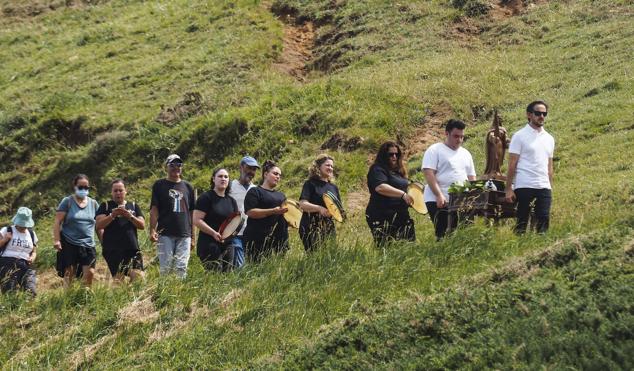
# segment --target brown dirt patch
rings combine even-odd
[[[161,111],[155,121],[166,125],[171,126],[192,116],[203,112],[205,108],[202,95],[197,92],[189,92],[184,94],[183,98],[173,107],[166,107],[161,104]]]
[[[370,196],[365,182],[362,188],[347,193],[345,199],[347,218],[355,218],[359,215],[363,215],[368,202]]]
[[[414,133],[405,138],[399,139],[403,144],[404,153],[406,159],[422,153],[431,145],[444,139],[444,125],[449,118],[453,117],[454,113],[448,103],[444,102],[431,109],[429,115],[426,116],[422,124],[415,128]]]
[[[63,287],[63,279],[57,275],[55,268],[50,268],[52,269],[37,270],[37,292],[41,293]],[[98,259],[96,264],[93,284],[96,284],[100,282],[107,282],[111,279],[109,270],[104,260],[102,259]]]
[[[296,18],[293,14],[285,12],[279,12],[275,15],[284,23],[283,49],[276,62],[273,63],[273,68],[279,71],[294,77],[299,81],[306,81],[307,70],[307,65],[313,56],[312,50],[314,46],[315,32],[315,27],[313,22],[305,20],[301,21]]]
[[[466,47],[470,47],[472,43],[476,41],[478,37],[484,30],[488,28],[487,23],[492,22],[499,22],[511,17],[520,15],[529,9],[547,0],[537,0],[533,1],[527,0],[499,0],[499,1],[491,3],[491,7],[484,19],[480,18],[473,18],[465,16],[458,18],[450,28],[449,34],[455,39],[459,40],[462,46]]]

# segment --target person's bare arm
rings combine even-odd
[[[158,240],[157,223],[158,225],[158,209],[156,206],[152,206],[150,210],[150,240],[153,242],[157,242]]]
[[[318,213],[325,217],[331,217],[331,215],[327,208],[326,208],[322,206],[311,203],[306,200],[301,200],[299,201],[300,207],[304,212],[313,213]]]
[[[399,198],[403,200],[407,205],[411,205],[414,199],[405,192],[385,183],[383,183],[375,187],[375,191],[381,195],[387,197],[395,198]]]
[[[53,226],[53,232],[54,248],[59,251],[62,250],[61,241],[61,225],[65,219],[66,213],[67,212],[59,211],[57,212],[56,213],[55,218]]]
[[[9,227],[7,227],[7,233],[4,234],[0,240],[0,247],[2,247],[6,246],[8,242],[12,239],[12,233]]]
[[[447,204],[447,200],[441,190],[436,177],[436,170],[429,168],[424,168],[423,170],[427,184],[429,185],[436,198],[436,204],[438,208],[444,208]]]
[[[113,214],[107,215],[99,214],[101,215],[97,215],[96,220],[95,229],[100,230],[105,229],[114,219],[114,218]]]
[[[260,219],[268,217],[268,216],[284,214],[289,209],[287,208],[283,208],[279,206],[278,207],[269,209],[253,208],[246,212],[246,214],[249,218]]]
[[[516,197],[514,192],[512,186],[516,173],[517,164],[519,159],[519,155],[517,154],[509,153],[509,164],[507,174],[506,186],[505,191],[505,198],[507,202],[514,202]]]
[[[549,158],[548,163],[548,174],[551,187],[552,190],[554,183],[554,171],[553,158]]]
[[[217,241],[221,241],[221,237],[220,233],[209,226],[204,220],[206,213],[200,210],[194,210],[193,215],[193,223],[201,232],[211,236]]]

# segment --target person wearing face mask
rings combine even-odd
[[[34,296],[36,295],[36,273],[33,268],[33,264],[37,256],[36,251],[38,240],[37,236],[33,230],[34,224],[32,217],[32,211],[26,207],[20,207],[12,220],[12,225],[0,229],[0,287],[2,292],[13,291],[19,287]]]
[[[234,239],[234,244],[235,248],[234,255],[234,267],[238,268],[244,265],[244,239],[243,237],[244,231],[248,222],[248,218],[244,212],[244,200],[247,192],[255,186],[252,182],[260,166],[256,160],[250,156],[244,156],[240,162],[240,177],[231,181],[230,185],[227,190],[229,196],[235,199],[245,221],[242,228]]]
[[[332,217],[323,200],[324,193],[331,192],[341,201],[340,193],[337,186],[331,182],[334,178],[334,159],[330,156],[326,154],[321,154],[314,160],[309,169],[309,179],[304,183],[300,197],[299,205],[304,212],[301,219],[299,229],[299,234],[306,252],[313,250],[327,239],[335,239],[336,230]]]
[[[370,194],[370,200],[366,209],[366,221],[371,231],[375,244],[380,247],[390,240],[402,240],[415,241],[415,231],[413,221],[409,215],[408,207],[413,203],[413,199],[407,193],[408,182],[406,169],[403,163],[402,152],[399,145],[392,141],[387,141],[380,146],[374,162],[371,166],[367,175],[367,182]]]
[[[235,236],[223,240],[220,231],[220,227],[224,221],[239,210],[236,200],[227,195],[226,191],[229,184],[229,175],[226,169],[222,168],[213,171],[211,182],[212,189],[202,194],[197,200],[193,216],[194,225],[199,229],[199,236],[197,246],[197,254],[206,269],[211,270],[218,270],[224,272],[231,270],[233,268],[235,245]]]
[[[553,160],[555,140],[544,128],[545,123],[548,112],[548,105],[542,101],[533,101],[527,107],[526,112],[528,123],[520,130],[513,134],[509,148],[509,161],[505,199],[509,202],[517,201],[517,223],[514,230],[516,234],[522,234],[526,232],[530,215],[533,214],[535,218],[535,224],[531,223],[539,234],[545,234],[549,228],[550,212],[552,200],[552,191],[554,175]]]
[[[68,288],[74,276],[82,276],[86,285],[91,286],[93,279],[96,260],[96,254],[94,237],[97,202],[88,196],[90,187],[88,176],[79,173],[73,180],[74,194],[66,197],[58,205],[53,226],[54,247],[57,251],[57,271],[59,276],[64,278],[64,285]]]
[[[103,230],[102,236],[103,256],[107,263],[113,279],[118,282],[122,282],[125,276],[129,276],[131,281],[144,278],[142,253],[139,248],[137,230],[145,229],[145,223],[143,215],[138,205],[134,202],[126,201],[127,192],[123,179],[116,179],[111,182],[111,200],[103,203],[98,207],[96,218],[96,227],[98,231]]]
[[[244,204],[245,211],[249,218],[249,222],[244,233],[246,253],[252,261],[259,262],[261,258],[274,252],[278,253],[288,250],[288,224],[282,215],[289,210],[281,206],[286,199],[284,193],[275,190],[280,180],[281,170],[274,162],[267,160],[262,166],[263,177],[260,186],[251,189],[246,193]]]
[[[422,167],[427,183],[424,192],[424,198],[429,215],[435,227],[435,236],[438,241],[445,236],[448,227],[449,219],[448,205],[449,201],[448,190],[452,183],[468,180],[473,182],[476,178],[475,166],[470,152],[463,147],[465,125],[462,121],[451,119],[445,124],[445,141],[431,145],[424,153]],[[453,230],[461,217],[455,212],[452,218]]]
[[[150,217],[150,238],[152,242],[156,242],[160,267],[160,274],[164,275],[174,271],[179,278],[186,278],[189,259],[192,246],[193,228],[192,219],[195,202],[193,186],[181,178],[182,174],[183,162],[176,153],[168,156],[165,162],[166,178],[158,180],[153,184],[152,191]]]

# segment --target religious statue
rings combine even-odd
[[[509,144],[507,137],[507,130],[501,126],[502,121],[496,110],[494,112],[494,117],[492,125],[486,136],[486,168],[481,178],[485,179],[506,180],[506,176],[502,174],[501,167],[504,161],[505,152],[508,148]]]

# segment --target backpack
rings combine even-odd
[[[29,234],[31,238],[31,240],[34,246],[35,246],[35,235],[33,229],[34,228],[27,228]],[[13,225],[8,225],[4,227],[6,227],[8,232],[10,231],[13,235]],[[1,247],[0,250],[0,256],[2,256],[7,246],[6,244],[5,246]]]

